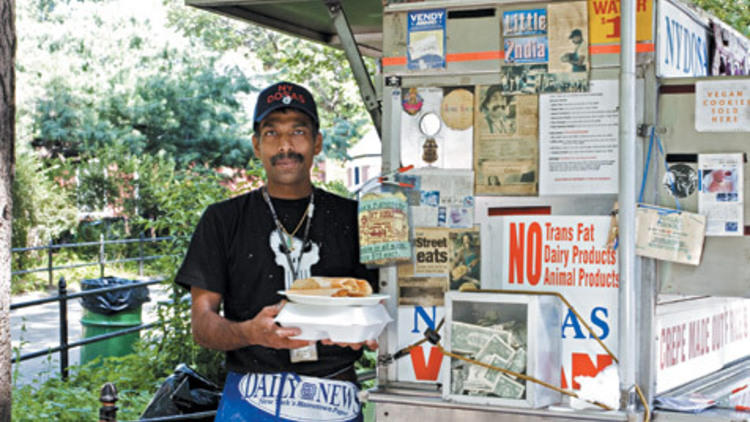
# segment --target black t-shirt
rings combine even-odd
[[[222,294],[224,315],[228,320],[237,321],[252,319],[263,307],[277,303],[283,298],[276,291],[286,289],[285,278],[291,284],[292,276],[271,213],[259,189],[243,195],[211,205],[206,209],[195,230],[188,251],[176,278],[177,283],[188,289],[192,286]],[[298,278],[313,276],[348,276],[367,279],[377,291],[376,272],[367,270],[359,261],[359,251],[356,202],[315,188],[314,201],[314,212],[309,234],[311,245],[307,248],[302,247],[305,222],[294,237],[293,265],[299,266]],[[279,350],[258,346],[251,346],[227,352],[227,369],[237,372],[274,372],[287,371],[305,375],[324,377],[347,367],[362,355],[360,351],[317,343],[318,361],[291,364],[288,350]],[[289,233],[293,231],[309,204],[309,197],[297,200],[271,199],[278,217]]]

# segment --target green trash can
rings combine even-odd
[[[123,330],[141,325],[142,321],[141,316],[142,304],[149,300],[147,286],[135,286],[132,288],[101,292],[81,297],[81,301],[84,311],[81,321],[83,330],[82,337],[86,339]],[[140,331],[130,333],[83,345],[80,356],[81,365],[87,363],[98,357],[113,357],[122,356],[133,353],[134,345],[140,337]],[[105,278],[81,280],[81,286],[84,291],[135,284],[137,281],[113,277],[103,277]]]
[[[84,339],[106,334],[141,325],[141,305],[136,308],[107,315],[85,310],[81,322],[83,330],[82,334]],[[83,345],[80,356],[80,363],[85,364],[99,357],[118,357],[133,353],[133,347],[140,335],[140,331],[131,333]]]

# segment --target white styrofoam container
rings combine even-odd
[[[450,350],[453,321],[468,322],[465,317],[478,308],[494,310],[509,319],[525,319],[527,330],[527,358],[525,374],[554,385],[560,385],[561,367],[561,345],[560,326],[562,307],[560,300],[553,296],[542,296],[511,294],[451,291],[445,294],[446,317],[444,346]],[[443,398],[449,401],[488,405],[538,408],[561,402],[561,396],[559,392],[529,381],[525,382],[526,388],[524,396],[519,399],[485,396],[454,394],[450,391],[452,370],[447,370],[442,372],[444,381],[442,391]]]
[[[301,334],[291,338],[311,341],[329,339],[334,342],[351,343],[357,343],[377,338],[388,323],[393,321],[382,304],[370,306],[329,306],[311,305],[288,302],[274,320],[284,327],[297,327],[303,330]]]

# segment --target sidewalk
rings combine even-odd
[[[24,354],[56,347],[60,345],[59,318],[59,301],[20,309],[11,311],[11,329],[12,345],[15,355],[17,347],[21,347],[21,354]],[[42,380],[52,377],[60,377],[60,353],[54,353],[14,364],[12,369],[15,380],[19,386],[31,384],[35,378]],[[148,323],[156,320],[156,308],[158,301],[168,300],[168,289],[161,285],[148,285],[150,301],[143,304],[142,311],[142,323]],[[80,322],[83,311],[79,298],[68,301],[68,341],[72,342],[82,338],[82,327]],[[42,292],[29,294],[13,296],[10,303],[17,303],[54,296],[57,292]],[[78,365],[81,346],[69,350],[69,365]],[[17,372],[19,379],[15,378]]]

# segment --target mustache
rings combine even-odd
[[[277,154],[271,157],[270,161],[272,166],[275,166],[278,161],[284,159],[288,159],[295,160],[300,163],[304,161],[304,157],[302,154],[291,151],[290,152]]]

